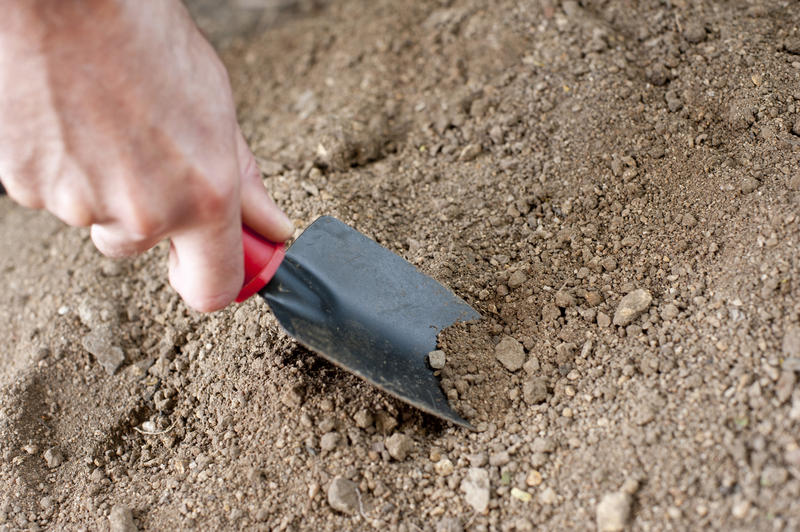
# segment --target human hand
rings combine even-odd
[[[126,0],[17,0],[0,21],[0,178],[13,200],[32,208],[45,208],[71,226],[91,226],[91,238],[101,252],[113,258],[141,253],[169,237],[169,281],[189,306],[205,312],[225,307],[237,294],[243,282],[242,222],[272,241],[281,242],[290,237],[294,227],[266,193],[254,159],[238,127],[227,73],[212,48],[200,33],[179,0],[146,1]]]

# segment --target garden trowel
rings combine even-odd
[[[447,288],[422,273],[405,260],[335,218],[324,215],[311,224],[287,250],[283,245],[266,241],[247,228],[243,230],[245,257],[245,283],[237,301],[243,301],[256,293],[265,299],[282,327],[303,345],[340,367],[360,377],[384,391],[426,412],[465,427],[471,426],[451,409],[437,379],[426,362],[427,354],[436,348],[437,333],[456,322],[480,319],[479,314]]]

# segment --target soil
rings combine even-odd
[[[800,212],[800,10],[790,1],[639,0],[436,1],[342,0],[291,15],[272,29],[225,39],[221,47],[236,94],[242,126],[265,172],[265,184],[301,229],[322,213],[337,216],[452,288],[483,315],[483,321],[453,327],[440,336],[442,388],[477,430],[456,428],[405,405],[302,349],[281,331],[265,305],[255,299],[208,316],[189,312],[166,282],[164,244],[136,259],[114,263],[94,251],[87,233],[0,199],[0,272],[0,530],[69,529],[437,530],[800,530]],[[496,346],[525,353],[522,369],[498,361]]]

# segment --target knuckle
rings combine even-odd
[[[36,209],[41,209],[45,207],[45,202],[41,195],[34,190],[19,186],[13,181],[8,180],[4,182],[6,191],[9,197],[17,203],[27,208]]]
[[[143,214],[141,215],[131,215],[122,220],[122,224],[131,236],[129,241],[134,242],[147,240],[157,235],[163,228],[163,221],[159,218],[151,215]]]
[[[234,199],[236,195],[237,189],[235,185],[227,182],[208,186],[206,191],[197,200],[195,207],[197,214],[203,219],[217,219],[229,213],[231,208],[235,205]]]
[[[117,220],[128,240],[133,242],[150,240],[160,236],[165,229],[165,218],[157,210],[141,201],[139,197],[135,195],[130,195],[120,199],[121,203]]]
[[[86,197],[81,192],[80,187],[70,185],[64,181],[59,185],[53,186],[44,202],[45,208],[68,225],[76,227],[86,227],[91,225],[97,221],[95,214]]]
[[[16,192],[13,193],[8,190],[8,195],[16,202],[24,207],[34,209],[43,209],[45,206],[44,202],[39,195]]]
[[[99,252],[108,257],[115,258],[129,257],[137,255],[147,250],[149,246],[143,241],[121,237],[119,238],[109,237],[98,231],[92,230],[92,241]]]
[[[73,200],[71,201],[63,201],[59,202],[58,206],[49,210],[66,224],[75,227],[86,227],[92,225],[95,219],[91,211],[85,203],[79,200]]]

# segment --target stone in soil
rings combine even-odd
[[[436,524],[436,532],[463,532],[464,528],[462,524],[460,519],[456,517],[444,517]]]
[[[555,296],[555,305],[560,308],[567,308],[575,306],[576,302],[575,298],[569,293],[565,291],[558,291]]]
[[[526,403],[530,405],[538,404],[546,401],[548,396],[546,379],[542,377],[535,377],[528,380],[523,383],[523,398]]]
[[[621,326],[627,326],[646,311],[647,311],[652,302],[652,297],[649,291],[642,289],[638,289],[631,292],[622,298],[616,310],[613,320],[614,325]]]
[[[378,430],[380,432],[383,434],[389,434],[398,424],[398,420],[387,412],[383,411],[379,411],[375,417],[375,423]]]
[[[796,325],[791,325],[785,330],[782,345],[782,350],[784,358],[800,357],[800,328]]]
[[[612,493],[606,494],[597,506],[596,515],[597,528],[599,532],[616,532],[624,530],[627,522],[630,516],[631,502],[631,496],[627,493],[621,491]]]
[[[435,350],[428,353],[428,361],[431,368],[436,369],[440,369],[444,368],[446,362],[445,357],[445,353],[441,350]]]
[[[356,426],[362,429],[365,429],[369,427],[373,424],[374,418],[371,412],[365,408],[363,408],[356,412],[354,419]]]
[[[531,487],[534,487],[539,485],[543,482],[543,478],[540,472],[536,470],[531,470],[526,477],[526,484]]]
[[[121,367],[125,358],[123,350],[117,346],[113,345],[112,337],[110,332],[105,330],[93,330],[82,338],[82,346],[91,354],[92,354],[109,375],[113,375]]]
[[[454,466],[451,460],[447,458],[442,458],[434,465],[434,469],[437,474],[441,476],[447,476],[453,473],[454,469]]]
[[[489,493],[490,486],[489,475],[486,469],[473,467],[469,469],[468,473],[461,483],[460,488],[464,494],[465,500],[476,512],[483,513],[487,510],[489,502],[490,492]]]
[[[111,532],[136,532],[138,529],[134,521],[131,509],[124,505],[118,504],[113,506],[109,515],[109,527]]]
[[[322,451],[328,452],[334,450],[339,444],[341,437],[339,433],[335,432],[330,432],[323,435],[320,439],[320,447]]]
[[[703,22],[694,20],[696,21],[688,21],[683,31],[684,38],[690,43],[694,44],[702,42],[706,39],[706,31]]]
[[[335,477],[331,483],[327,492],[327,497],[329,505],[335,510],[350,515],[355,514],[359,509],[359,497],[356,484],[351,481],[341,477]]]
[[[459,160],[464,162],[468,162],[474,160],[477,156],[481,154],[482,148],[480,144],[473,143],[466,146],[462,151],[459,156]]]
[[[539,495],[539,500],[542,504],[551,505],[556,503],[558,498],[556,493],[554,489],[550,487],[546,487]]]
[[[510,336],[506,336],[495,346],[495,355],[498,361],[508,370],[514,372],[520,369],[525,362],[525,357],[524,348],[522,344]]]
[[[538,437],[531,443],[531,451],[534,453],[551,453],[555,451],[556,447],[555,441],[551,438],[547,437]]]
[[[761,485],[766,487],[779,486],[785,483],[788,478],[788,473],[786,469],[778,466],[766,466],[761,474],[760,481]]]
[[[43,455],[44,459],[46,463],[49,468],[55,468],[59,466],[63,463],[64,459],[62,452],[56,447],[53,447],[46,450]]]
[[[665,98],[669,111],[674,113],[680,110],[683,106],[682,102],[676,91],[670,90],[665,93]]]
[[[511,275],[508,281],[508,286],[513,289],[513,288],[517,288],[523,284],[524,284],[527,279],[527,277],[522,270],[517,270]]]
[[[414,442],[410,437],[402,433],[396,433],[386,439],[385,446],[391,457],[398,461],[403,461],[414,448]]]
[[[784,48],[788,53],[796,55],[800,55],[800,38],[789,38],[784,43]]]

